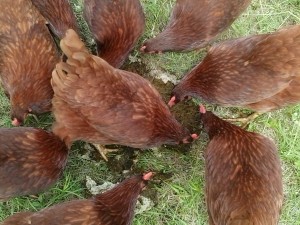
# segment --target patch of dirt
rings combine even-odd
[[[112,171],[116,173],[121,173],[124,171],[130,171],[132,168],[136,159],[137,155],[137,149],[132,148],[124,146],[121,146],[112,145],[108,146],[105,146],[108,148],[117,149],[121,150],[120,151],[106,155],[108,156],[108,160],[107,165],[110,171]]]
[[[125,64],[120,68],[123,70],[129,71],[135,73],[136,73],[144,77],[146,75],[144,74],[148,74],[150,71],[147,67],[147,65],[142,62],[138,61],[133,62],[129,62],[128,59]]]

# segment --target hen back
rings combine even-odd
[[[88,24],[91,31],[96,39],[98,55],[105,60],[112,66],[117,68],[121,67],[131,50],[133,49],[134,45],[143,32],[145,25],[145,20],[143,10],[139,0],[131,0],[127,1],[121,0],[84,0],[84,16]]]
[[[264,112],[288,105],[300,102],[300,25],[294,25],[270,34],[264,34],[258,35],[226,41],[212,47],[203,61],[194,68],[187,74],[184,77],[172,92],[173,100],[168,104],[176,103],[182,100],[187,96],[191,96],[201,98],[207,102],[214,103],[224,106],[239,106],[248,108],[260,112]]]
[[[212,113],[201,111],[201,117],[205,130],[208,132],[210,141],[205,152],[205,160],[206,198],[209,216],[210,225],[219,225],[223,224],[230,225],[277,225],[279,220],[279,215],[283,200],[282,173],[278,153],[275,144],[268,138],[256,133],[246,131],[219,118]]]
[[[203,48],[220,33],[230,26],[233,22],[247,7],[250,4],[251,0],[240,0],[236,1],[226,0],[177,0],[174,7],[169,21],[165,29],[155,37],[145,42],[141,50],[145,52],[154,53],[170,51],[190,51],[196,49]]]
[[[134,176],[124,181],[112,189],[104,193],[96,195],[93,199],[79,200],[75,200],[58,204],[34,213],[28,212],[18,213],[6,219],[1,225],[24,225],[28,224],[35,225],[54,225],[58,224],[79,225],[129,225],[132,223],[135,205],[138,197],[147,184],[149,178],[144,176],[151,176],[151,172],[143,176]]]
[[[10,99],[11,107],[11,116],[15,126],[22,123],[25,117],[29,113],[38,114],[51,111],[51,101],[53,94],[50,82],[51,77],[51,73],[56,64],[59,60],[58,53],[52,38],[45,24],[45,21],[29,0],[18,0],[14,1],[6,0],[1,0],[0,3],[1,12],[0,17],[0,80],[7,95]]]
[[[117,69],[109,65],[106,61],[89,53],[76,33],[72,30],[68,30],[65,37],[61,42],[61,48],[68,58],[66,63],[62,62],[58,63],[52,75],[52,85],[54,90],[53,107],[53,111],[56,121],[53,127],[53,131],[69,144],[76,140],[82,140],[94,143],[103,144],[118,144],[138,148],[146,148],[156,146],[164,143],[175,144],[181,141],[190,141],[190,133],[180,125],[172,115],[158,92],[148,81],[137,74]]]
[[[51,31],[60,39],[64,38],[65,33],[68,29],[72,29],[76,31],[77,32],[79,32],[78,26],[71,6],[69,0],[31,0],[33,4],[45,18],[49,23]]]
[[[48,132],[41,129],[20,127],[16,128],[0,128],[0,200],[5,200],[9,198],[22,195],[37,194],[53,185],[59,178],[65,166],[68,154],[68,148],[62,141],[51,132]]]

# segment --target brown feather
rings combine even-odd
[[[8,199],[8,198],[21,195],[36,194],[48,188],[58,180],[65,166],[68,154],[68,149],[62,141],[51,132],[48,132],[41,129],[19,127],[21,128],[0,128],[0,199]]]
[[[225,0],[177,0],[174,7],[169,21],[165,29],[154,38],[147,41],[143,44],[142,51],[147,52],[183,51],[189,51],[204,47],[220,33],[230,26],[232,23],[247,7],[250,4],[251,0],[241,0],[237,1]]]
[[[246,131],[219,118],[210,112],[200,114],[203,122],[205,130],[208,132],[210,140],[205,153],[206,198],[210,221],[210,225],[224,224],[233,225],[245,224],[258,225],[274,225],[278,224],[279,216],[283,200],[282,177],[280,162],[277,149],[274,143],[269,139],[259,134]]]
[[[183,100],[185,96],[191,96],[201,98],[206,101],[224,106],[239,106],[249,108],[260,112],[264,112],[279,108],[290,104],[294,104],[300,102],[300,25],[294,25],[270,34],[255,35],[253,36],[226,41],[215,46],[211,49],[201,63],[191,70],[174,89],[172,93],[175,97],[177,102]]]
[[[11,113],[12,119],[16,118],[22,123],[27,113],[40,114],[51,110],[51,100],[53,95],[53,91],[50,84],[51,72],[56,64],[59,60],[59,56],[52,38],[45,24],[45,21],[29,0],[17,0],[12,2],[8,0],[2,0],[0,3],[1,10],[0,21],[0,79],[3,86],[10,98],[11,106]]]
[[[174,144],[190,137],[189,132],[180,125],[171,114],[168,108],[155,88],[147,80],[136,74],[114,68],[102,59],[96,56],[89,54],[86,49],[83,49],[78,36],[73,30],[69,30],[66,36],[61,42],[62,49],[68,58],[66,63],[60,62],[53,71],[52,84],[55,93],[53,101],[53,111],[56,121],[53,127],[53,132],[59,136],[69,144],[76,140],[83,140],[94,143],[105,144],[119,144],[139,148],[147,148],[160,145],[164,143]],[[74,38],[78,40],[73,42]]]
[[[77,32],[79,32],[78,26],[71,6],[69,0],[31,0],[33,4],[45,18],[48,22],[49,22],[51,31],[60,39],[64,38],[65,33],[68,29],[72,29],[76,31]]]
[[[128,55],[133,48],[136,42],[143,32],[145,25],[145,20],[143,10],[139,0],[132,0],[128,1],[120,0],[84,0],[84,16],[96,40],[97,45],[98,55],[114,67],[118,68],[122,66]]]
[[[1,225],[19,225],[23,224],[42,225],[58,224],[81,225],[130,225],[132,222],[135,206],[138,196],[147,185],[147,181],[143,181],[142,176],[134,176],[124,181],[112,189],[104,193],[96,195],[93,199],[79,200],[75,200],[55,205],[49,208],[46,208],[38,212],[32,213],[28,212],[18,213],[6,219]]]

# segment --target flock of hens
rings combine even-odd
[[[56,119],[50,131],[28,127],[0,128],[0,199],[4,201],[12,197],[40,193],[56,183],[64,169],[72,143],[78,139],[95,144],[104,157],[106,149],[102,145],[117,144],[143,149],[166,144],[189,143],[198,138],[198,134],[192,134],[177,121],[168,108],[190,97],[200,98],[205,101],[223,106],[240,106],[262,113],[288,105],[300,102],[300,25],[293,25],[269,34],[255,35],[222,42],[212,46],[203,60],[185,76],[173,90],[168,106],[151,83],[138,74],[119,69],[144,31],[145,19],[140,0],[84,0],[84,17],[95,39],[97,46],[97,55],[91,54],[79,37],[79,29],[68,0],[0,0],[0,80],[6,95],[10,99],[12,124],[19,127],[29,114],[39,114],[51,111]],[[200,118],[210,139],[205,154],[206,199],[210,225],[274,225],[278,223],[283,200],[282,175],[279,156],[275,144],[266,137],[243,129],[219,118],[199,105]],[[143,53],[162,53],[168,51],[190,51],[206,47],[217,35],[223,31],[247,8],[252,0],[177,0],[166,28],[156,37],[145,42],[140,49]],[[154,172],[147,172],[127,179],[112,189],[91,199],[71,201],[55,205],[37,212],[21,212],[7,218],[1,224],[25,225],[68,224],[130,225],[133,218],[133,210],[138,196],[153,176]],[[56,45],[55,38],[60,40],[60,48]]]

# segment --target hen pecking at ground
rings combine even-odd
[[[177,0],[174,7],[169,21],[165,29],[155,37],[145,42],[141,48],[141,51],[149,53],[160,53],[168,51],[189,51],[205,47],[211,41],[220,33],[230,26],[233,22],[247,7],[250,4],[251,0],[241,0],[237,1],[225,0]]]
[[[40,114],[51,110],[51,102],[53,95],[53,91],[50,83],[51,73],[59,59],[59,56],[53,40],[45,24],[46,22],[37,10],[32,4],[30,0],[18,0],[14,1],[6,0],[1,0],[0,3],[1,12],[0,17],[0,80],[7,96],[9,96],[11,108],[11,117],[13,125],[18,125],[22,124],[28,113],[35,114]]]
[[[185,75],[179,83],[173,90],[169,106],[172,106],[190,96],[200,98],[210,103],[215,103],[222,106],[238,106],[247,108],[262,113],[300,102],[300,25],[294,25],[270,34],[255,35],[227,41],[216,45],[212,47],[205,58],[198,65]]]
[[[101,58],[90,54],[76,33],[72,30],[67,30],[66,37],[61,40],[61,48],[67,57],[67,61],[58,63],[52,77],[52,84],[55,94],[52,102],[53,106],[53,112],[56,121],[53,126],[53,132],[56,134],[69,145],[74,141],[79,140],[100,144],[115,144],[124,145],[136,148],[149,148],[166,144],[188,143],[198,136],[194,133],[193,135],[178,122],[171,113],[160,95],[151,83],[137,74],[114,68]]]
[[[55,225],[59,224],[61,225],[65,224],[72,225],[130,225],[132,222],[134,214],[134,209],[139,195],[146,186],[153,174],[150,172],[143,175],[134,176],[124,181],[112,189],[104,193],[97,195],[90,199],[69,201],[44,209],[38,212],[24,212],[18,213],[6,219],[1,225],[21,225],[25,224],[38,225]]]
[[[98,55],[112,66],[117,68],[121,67],[124,62],[136,43],[138,39],[143,33],[145,25],[145,18],[140,0],[129,0],[131,1],[117,0],[110,1],[104,0],[84,0],[84,16],[96,40]]]
[[[278,224],[280,212],[282,206],[283,198],[282,171],[277,148],[273,142],[268,138],[253,132],[248,132],[234,125],[220,119],[211,112],[207,111],[203,106],[200,106],[201,119],[205,129],[209,136],[210,141],[205,151],[205,167],[206,199],[210,225],[254,225],[274,225]]]
[[[72,29],[76,31],[76,32],[80,32],[77,24],[76,19],[71,6],[69,0],[31,0],[33,4],[45,18],[49,23],[51,32],[52,32],[60,39],[64,38],[65,33],[68,29]]]

